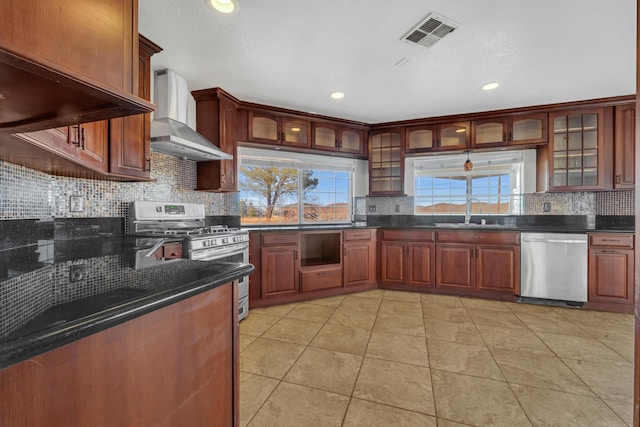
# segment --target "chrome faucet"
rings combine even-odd
[[[482,203],[481,202],[478,198],[470,197],[466,199],[465,206],[465,220],[464,224],[467,225],[469,224],[471,216],[472,216],[472,201],[477,201],[478,203]],[[478,214],[482,214],[482,208],[480,205]]]

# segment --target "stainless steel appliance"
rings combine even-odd
[[[588,247],[586,234],[552,233],[521,233],[521,297],[538,298],[582,303],[587,301],[587,281]]]
[[[132,235],[156,238],[154,245],[138,257],[158,259],[163,248],[172,248],[166,258],[171,259],[179,257],[199,261],[208,261],[215,260],[248,263],[249,240],[248,231],[223,225],[206,226],[204,205],[191,203],[154,202],[149,201],[135,201],[130,205],[128,221],[128,233]],[[238,283],[239,309],[239,319],[245,318],[248,314],[248,294],[249,288],[248,277],[243,277]],[[175,253],[175,243],[180,243],[182,248],[178,257]]]

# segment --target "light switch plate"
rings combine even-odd
[[[83,197],[79,195],[73,195],[71,196],[70,197],[70,211],[73,212],[81,212],[84,210],[84,206]]]

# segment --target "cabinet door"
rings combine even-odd
[[[550,176],[549,190],[592,190],[605,188],[605,176],[604,151],[609,144],[604,141],[604,108],[585,110],[578,110],[565,113],[552,113],[549,118],[552,128],[549,154]]]
[[[116,174],[146,178],[150,177],[150,145],[149,120],[147,115],[134,115],[128,117],[113,119],[109,120],[109,142],[110,146],[109,155],[109,172]]]
[[[283,129],[281,137],[281,141],[283,145],[287,145],[307,148],[311,146],[311,122],[304,120],[286,117],[282,117],[282,127]]]
[[[261,248],[261,293],[262,298],[276,297],[297,294],[298,291],[297,247],[293,246],[286,247],[281,247]]]
[[[488,246],[478,245],[476,252],[477,257],[476,262],[476,291],[481,292],[499,292],[511,295],[518,295],[520,286],[520,254],[519,247],[501,246]]]
[[[404,177],[403,173],[402,144],[402,131],[396,131],[382,132],[371,135],[369,148],[370,192],[371,195],[399,195],[403,194],[403,183]]]
[[[272,114],[250,111],[248,117],[248,122],[249,126],[248,137],[249,141],[256,142],[274,144],[280,144],[281,124],[280,117]]]
[[[615,143],[614,150],[614,189],[633,189],[635,186],[635,139],[635,104],[619,106],[615,107],[615,130],[614,139]]]
[[[437,127],[438,126],[433,125],[429,126],[419,126],[406,128],[406,151],[411,152],[424,152],[433,151],[436,145]]]
[[[364,140],[363,131],[359,129],[354,129],[342,127],[341,126],[339,134],[339,151],[349,153],[360,154],[364,154]]]
[[[220,160],[220,189],[224,191],[237,191],[236,176],[237,154],[237,148],[235,135],[236,125],[236,115],[237,109],[235,104],[223,98],[220,102],[219,121],[220,125],[219,132],[219,148],[223,151],[232,155],[234,157],[229,160]]]
[[[511,118],[507,138],[509,145],[532,144],[543,144],[547,142],[547,114],[530,115],[516,116]]]
[[[84,123],[77,128],[74,126],[79,132],[78,136],[79,140],[76,152],[77,158],[84,164],[92,168],[103,172],[107,171],[108,124],[108,120],[103,121]]]
[[[313,148],[324,150],[328,150],[333,151],[337,150],[339,142],[338,141],[339,126],[328,123],[314,123],[313,127],[314,131]]]
[[[62,127],[33,132],[18,134],[16,135],[20,138],[35,144],[46,147],[52,152],[63,154],[68,158],[75,158],[76,145],[71,140],[71,135],[75,134],[75,130],[70,127]]]
[[[382,284],[404,285],[406,281],[406,261],[405,263],[406,244],[397,242],[386,242],[382,241],[380,246],[381,250],[380,254],[381,258],[381,265],[380,280]]]
[[[407,284],[414,286],[435,287],[435,243],[425,243],[413,242],[407,244],[408,250],[407,273]]]
[[[367,242],[365,243],[347,243],[343,245],[344,264],[344,287],[359,285],[372,284],[376,283],[375,264],[375,244]]]
[[[589,249],[589,256],[588,279],[588,301],[601,302],[633,304],[634,298],[634,288],[633,284],[634,276],[634,250]]]
[[[508,140],[507,123],[506,119],[499,118],[495,119],[478,120],[473,122],[473,136],[472,147],[488,147],[506,145]]]
[[[470,146],[470,122],[456,122],[454,123],[440,124],[437,140],[437,144],[438,150],[455,150],[467,148]]]
[[[474,291],[475,267],[475,246],[471,245],[449,244],[436,244],[436,288],[443,289],[454,290],[461,293],[471,293]]]

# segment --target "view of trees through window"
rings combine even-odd
[[[243,225],[271,224],[326,223],[348,222],[351,218],[351,173],[337,171],[255,165],[248,164],[241,165],[239,178],[241,220]]]

